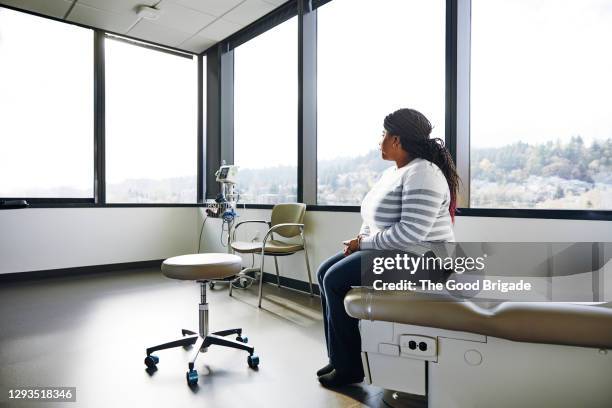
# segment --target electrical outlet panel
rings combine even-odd
[[[400,335],[400,355],[405,357],[416,358],[426,360],[436,360],[437,354],[437,342],[436,338],[418,335]]]

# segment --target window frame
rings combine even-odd
[[[488,208],[475,208],[469,207],[471,178],[470,173],[470,80],[471,54],[471,10],[472,0],[447,0],[447,7],[450,2],[454,10],[451,16],[447,16],[447,29],[452,27],[454,39],[447,38],[447,46],[452,48],[453,59],[446,61],[447,69],[454,78],[447,79],[447,86],[451,86],[454,94],[451,102],[447,101],[447,106],[451,109],[455,122],[451,134],[447,135],[446,141],[450,148],[460,177],[463,182],[458,199],[459,201],[457,216],[512,218],[523,218],[583,220],[593,220],[612,221],[612,210],[566,209]]]
[[[85,198],[53,197],[0,197],[0,201],[11,200],[26,200],[31,208],[76,208],[99,207],[201,207],[204,201],[203,196],[205,185],[202,177],[203,173],[204,147],[203,137],[204,133],[203,108],[203,59],[204,53],[198,54],[109,31],[103,30],[83,24],[72,22],[7,5],[1,4],[0,9],[4,8],[29,15],[92,30],[93,34],[93,50],[91,66],[94,72],[92,85],[93,91],[93,128],[94,148],[92,153],[94,157],[93,164],[94,168],[93,187],[93,196]],[[104,41],[107,37],[117,40],[127,42],[133,45],[168,53],[180,57],[197,58],[197,81],[198,91],[197,110],[198,114],[197,139],[197,201],[193,203],[106,203],[105,157],[105,76]]]
[[[54,207],[61,207],[74,205],[83,206],[90,206],[95,204],[95,182],[94,182],[91,197],[38,197],[16,196],[0,196],[0,202],[4,201],[19,200],[26,200],[30,207],[39,208]],[[56,22],[68,24],[91,30],[94,43],[94,55],[95,53],[95,45],[96,29],[80,24],[66,22],[60,19],[21,9],[8,5],[0,4],[0,9],[6,9],[35,17],[48,19]],[[94,151],[96,150],[95,129],[96,116],[95,99],[95,88],[92,94],[94,101],[94,113],[93,117],[94,135]],[[94,181],[95,181],[96,164],[94,156]],[[94,72],[94,83],[95,81],[95,70]],[[0,205],[0,210],[3,208]]]
[[[25,199],[35,208],[80,207],[203,207],[205,198],[214,198],[219,189],[213,175],[223,159],[233,160],[233,126],[227,123],[233,122],[233,97],[227,98],[233,91],[233,48],[297,15],[298,19],[298,181],[298,201],[306,203],[309,211],[360,212],[360,206],[317,205],[316,200],[317,176],[316,137],[316,9],[333,0],[291,0],[201,54],[196,54],[150,42],[6,5],[0,7],[94,30],[94,54],[93,59],[94,74],[94,198],[60,198],[0,197],[0,200]],[[198,134],[197,203],[180,204],[144,203],[107,204],[105,200],[104,135],[104,82],[103,39],[108,34],[125,38],[148,47],[196,56],[198,60],[197,84],[198,88]],[[582,210],[469,208],[469,148],[469,96],[471,0],[446,0],[446,128],[445,141],[457,165],[457,169],[462,180],[468,180],[460,190],[458,216],[591,220],[612,220],[612,210]],[[274,205],[256,204],[241,204],[244,208],[271,209]],[[207,84],[205,95],[202,86],[205,80]],[[203,65],[204,56],[207,60],[205,71]]]
[[[212,108],[207,113],[207,147],[208,153],[206,163],[207,187],[205,195],[207,199],[214,199],[220,191],[214,175],[223,161],[234,164],[234,50],[238,47],[297,16],[298,20],[298,35],[295,40],[298,41],[298,84],[302,89],[301,73],[302,69],[301,44],[302,21],[298,1],[292,0],[284,4],[210,48],[203,53],[212,63],[208,64],[207,78],[208,82],[207,105]],[[303,99],[302,93],[298,89],[298,144],[297,183],[297,202],[303,202],[303,187],[302,147],[300,142],[303,138],[301,129],[303,121],[300,113]],[[259,208],[270,209],[274,206],[270,204],[239,203],[240,207],[247,208]]]
[[[455,161],[459,175],[464,182],[459,193],[459,205],[457,216],[512,218],[565,219],[584,220],[612,220],[612,210],[592,210],[476,208],[469,208],[470,152],[470,92],[471,0],[446,0],[446,59],[445,63],[446,81],[445,121],[446,125],[445,142]],[[299,99],[298,180],[298,201],[306,203],[308,211],[351,212],[360,212],[360,206],[321,205],[316,203],[316,118],[303,110],[310,103],[316,113],[316,85],[316,61],[316,9],[334,0],[295,0],[288,3],[296,3],[299,20]],[[271,209],[273,205],[246,203],[243,208],[262,209]],[[252,25],[262,24],[258,29],[270,29],[269,23],[257,22]],[[314,132],[311,127],[305,131],[305,120],[310,121],[310,125],[314,124]],[[315,89],[314,96],[306,91],[307,86]],[[310,62],[315,64],[314,70],[306,59],[310,55]],[[238,32],[233,37],[239,37],[245,33]]]
[[[203,54],[196,54],[156,45],[145,41],[111,33],[96,29],[96,34],[94,54],[94,72],[98,74],[94,84],[95,89],[96,135],[95,143],[96,149],[96,174],[94,186],[97,190],[95,197],[95,203],[99,206],[140,207],[200,206],[204,201],[202,194],[204,190],[203,174],[202,170],[204,153],[203,148],[203,119],[204,115],[203,108]],[[105,107],[106,80],[105,67],[106,67],[104,42],[106,38],[112,40],[153,51],[165,53],[177,57],[191,59],[196,58],[197,63],[196,74],[197,97],[196,152],[197,159],[196,166],[196,201],[192,203],[135,203],[107,202],[106,195],[106,137],[105,120],[106,116]]]

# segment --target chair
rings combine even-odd
[[[164,261],[161,268],[164,275],[172,279],[189,280],[194,280],[200,283],[201,291],[201,301],[199,305],[199,333],[182,328],[182,337],[166,343],[147,348],[144,362],[149,371],[155,371],[160,358],[152,354],[157,351],[181,346],[185,347],[196,344],[194,356],[188,364],[188,370],[186,374],[187,385],[194,386],[198,381],[198,373],[194,368],[195,362],[200,352],[204,352],[212,345],[243,350],[248,353],[247,362],[250,368],[256,369],[259,364],[259,357],[254,354],[255,348],[247,344],[248,338],[242,335],[242,329],[238,328],[216,331],[209,334],[208,319],[208,304],[206,298],[206,283],[210,280],[227,278],[235,275],[240,271],[242,259],[236,255],[224,253],[208,253],[184,255],[171,258]],[[228,339],[229,335],[236,335],[236,340]]]
[[[308,275],[310,293],[313,297],[313,287],[305,237],[303,220],[306,210],[306,205],[301,203],[276,204],[272,211],[270,222],[263,220],[249,220],[240,222],[235,226],[231,243],[231,247],[234,252],[243,253],[261,254],[261,262],[259,268],[246,268],[241,271],[237,280],[243,277],[251,278],[246,273],[253,272],[259,272],[259,284],[258,307],[261,307],[263,282],[264,260],[266,255],[273,256],[274,260],[278,287],[280,287],[280,278],[277,257],[292,255],[300,251],[304,251],[305,261]],[[240,226],[249,223],[265,223],[269,228],[261,242],[235,241],[236,232]],[[275,239],[274,234],[284,238],[292,238],[300,236],[301,243],[292,243]],[[232,295],[232,284],[230,284],[229,295]]]

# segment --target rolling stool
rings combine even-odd
[[[241,258],[236,255],[221,253],[209,253],[185,255],[171,258],[164,261],[161,267],[163,274],[169,278],[185,280],[194,280],[200,282],[201,294],[201,301],[199,305],[199,334],[190,330],[182,329],[182,338],[152,347],[147,348],[144,362],[149,370],[155,370],[160,358],[152,354],[156,351],[182,346],[197,344],[196,352],[189,363],[186,377],[188,385],[195,385],[198,381],[198,373],[194,368],[194,364],[200,352],[206,352],[210,345],[234,348],[247,351],[249,355],[247,359],[248,366],[254,369],[259,366],[259,357],[254,354],[254,347],[247,344],[248,338],[242,336],[242,328],[231,329],[214,332],[209,334],[208,327],[208,304],[206,300],[206,285],[209,280],[216,279],[221,279],[236,275],[241,269]],[[236,341],[224,337],[237,334]]]

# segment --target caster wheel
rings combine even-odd
[[[246,336],[243,337],[239,336],[237,338],[236,336],[236,341],[238,341],[244,343],[248,343],[248,337]]]
[[[186,372],[186,376],[187,384],[191,386],[194,385],[196,385],[198,382],[198,374],[196,370],[190,369],[192,370],[190,370]]]
[[[215,285],[215,283],[213,282],[209,282],[209,287],[211,290],[214,289]]]
[[[231,283],[235,289],[245,289],[249,287],[250,285],[249,279],[245,278],[239,278]]]
[[[259,363],[259,357],[256,355],[249,355],[247,359],[247,362],[250,368],[254,369],[258,367]]]
[[[147,367],[151,369],[156,367],[157,363],[159,362],[159,358],[157,356],[153,355],[149,355],[145,357],[144,362]]]

